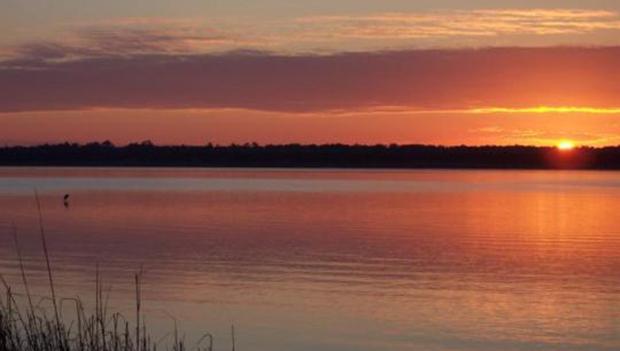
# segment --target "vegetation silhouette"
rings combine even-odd
[[[225,146],[209,144],[202,146],[175,145],[159,146],[147,141],[117,147],[109,141],[84,144],[67,143],[32,146],[7,146],[0,148],[0,165],[7,166],[125,166],[160,167],[297,167],[320,168],[436,168],[507,169],[620,169],[620,147],[581,147],[570,150],[560,150],[556,147],[512,146],[449,146],[380,144],[376,145],[310,144],[259,145],[255,143],[233,144]]]
[[[149,334],[142,309],[142,282],[143,270],[141,269],[134,275],[135,289],[135,321],[119,312],[111,312],[108,308],[108,296],[104,296],[99,264],[96,264],[94,310],[88,308],[80,297],[61,297],[56,294],[55,283],[51,262],[46,231],[43,223],[42,210],[38,194],[35,190],[39,229],[50,292],[50,296],[36,296],[31,293],[29,282],[19,241],[17,227],[13,224],[11,229],[17,255],[17,261],[24,291],[18,294],[0,272],[0,290],[5,289],[0,295],[0,351],[155,351],[159,350],[182,351],[188,350],[205,351],[213,351],[214,336],[207,332],[191,347],[179,333],[174,317],[174,330],[160,338],[156,339]],[[235,350],[234,324],[231,328],[232,350]],[[72,315],[62,315],[67,312]]]

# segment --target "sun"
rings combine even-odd
[[[562,140],[557,143],[557,148],[560,150],[566,151],[571,150],[575,148],[575,145],[573,141],[567,140]]]

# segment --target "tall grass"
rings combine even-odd
[[[156,351],[161,348],[172,351],[194,350],[199,351],[213,351],[213,336],[207,332],[193,345],[189,345],[181,338],[175,325],[171,341],[163,339],[155,340],[150,336],[142,314],[142,269],[134,275],[135,293],[135,320],[131,321],[119,312],[109,313],[107,305],[107,299],[103,299],[103,291],[98,263],[96,267],[95,292],[95,310],[87,312],[81,298],[59,298],[56,294],[55,285],[39,197],[35,191],[40,233],[46,264],[50,292],[50,296],[42,298],[36,304],[33,299],[24,265],[16,226],[12,224],[12,231],[24,292],[20,294],[16,293],[0,273],[0,281],[5,293],[0,295],[0,351]],[[72,306],[73,318],[65,318],[62,313],[66,304]],[[232,336],[232,350],[235,350],[234,325],[231,330]],[[50,315],[44,305],[51,306],[52,310]],[[26,303],[18,303],[18,299],[25,297]],[[162,347],[164,340],[167,345]]]

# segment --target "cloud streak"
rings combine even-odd
[[[205,53],[215,50],[229,49],[249,43],[231,33],[225,33],[208,26],[200,25],[192,21],[175,21],[160,19],[122,19],[114,21],[107,21],[87,25],[83,24],[71,26],[71,30],[61,34],[57,40],[28,42],[10,48],[5,54],[5,63],[42,61],[55,62],[89,58],[129,56],[155,54],[160,55],[181,55]]]
[[[67,25],[62,31],[53,35],[53,39],[22,43],[9,48],[1,48],[0,53],[5,59],[38,60],[56,61],[106,56],[124,56],[146,54],[200,54],[238,50],[251,50],[295,54],[311,52],[319,53],[358,52],[389,49],[479,47],[504,46],[603,45],[620,45],[620,14],[614,11],[577,9],[486,9],[482,10],[453,10],[418,12],[375,13],[349,15],[310,16],[287,19],[249,21],[229,18],[210,19],[122,18],[103,20],[93,23],[76,23]]]
[[[315,37],[381,39],[404,39],[454,37],[491,37],[505,35],[517,35],[531,34],[538,35],[581,34],[599,30],[620,30],[620,17],[617,13],[610,11],[576,10],[559,9],[553,10],[532,9],[528,10],[494,10],[448,11],[417,13],[390,13],[348,16],[328,16],[310,17],[298,19],[297,23],[308,24],[307,35]]]
[[[545,106],[558,112],[587,113],[616,108],[620,97],[620,81],[609,78],[620,76],[620,47],[601,48],[505,48],[473,50],[422,50],[324,55],[278,55],[254,52],[236,52],[206,55],[137,55],[126,57],[101,57],[58,62],[12,63],[0,66],[0,111],[71,110],[99,108],[151,108],[162,109],[179,108],[198,109],[231,108],[304,113],[388,108],[414,111],[469,110],[480,113],[499,112],[538,112],[535,106]]]

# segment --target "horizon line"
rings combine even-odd
[[[261,143],[252,141],[240,143],[233,142],[225,144],[219,143],[207,142],[203,144],[169,144],[165,143],[159,144],[148,139],[144,140],[117,144],[109,140],[98,141],[78,142],[69,141],[47,142],[28,144],[5,144],[0,146],[0,149],[15,148],[31,148],[55,146],[76,146],[80,147],[91,146],[102,146],[118,148],[133,146],[162,147],[207,147],[220,148],[243,147],[256,147],[260,148],[269,147],[321,147],[334,146],[357,147],[418,147],[441,148],[529,148],[552,149],[558,149],[559,144],[551,145],[519,144],[443,144],[421,143],[410,142],[406,143],[392,142],[394,143],[356,143],[334,142],[310,143],[289,142],[287,143]],[[620,148],[620,144],[595,146],[593,145],[579,144],[575,142],[573,150],[586,149],[595,149]]]

